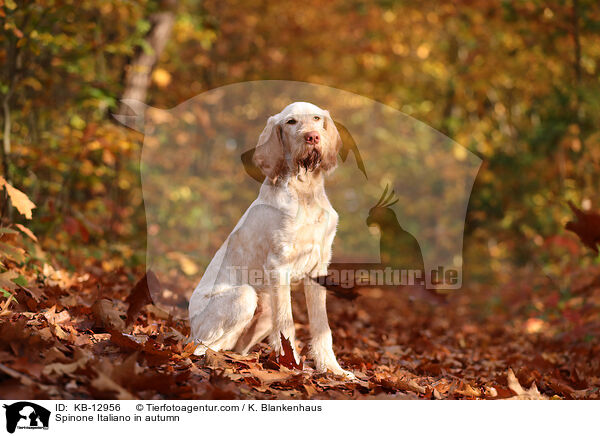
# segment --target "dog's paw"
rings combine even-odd
[[[204,345],[199,343],[193,353],[196,356],[203,356],[205,355],[208,348]]]
[[[343,372],[343,377],[348,380],[357,380],[357,379],[356,375],[353,372],[345,370]]]
[[[338,377],[342,378],[346,380],[355,380],[356,376],[350,371],[344,370],[336,361],[326,364],[316,365],[317,372],[322,373],[330,373]]]
[[[344,370],[340,367],[339,369],[334,371],[332,369],[331,371],[333,374],[344,379],[348,381],[356,380],[358,378],[350,371]]]

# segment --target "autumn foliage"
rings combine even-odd
[[[600,399],[600,268],[598,258],[600,235],[600,134],[597,117],[600,100],[600,4],[592,0],[495,2],[476,0],[450,2],[330,1],[309,0],[300,9],[285,2],[221,1],[79,0],[0,0],[0,118],[2,125],[0,203],[0,398],[186,398],[222,399],[241,398]],[[196,358],[187,339],[186,303],[202,268],[180,252],[169,252],[169,260],[185,273],[178,293],[166,292],[161,296],[176,309],[167,314],[147,290],[158,281],[145,264],[147,226],[140,180],[142,134],[117,124],[110,115],[125,112],[118,99],[134,91],[155,107],[169,108],[210,89],[236,82],[271,79],[297,80],[340,88],[377,100],[434,127],[483,159],[466,215],[463,289],[439,296],[418,288],[356,288],[329,296],[329,315],[339,362],[358,376],[351,382],[311,371],[311,361],[291,362],[273,354],[265,343],[244,357],[227,351]],[[235,188],[226,174],[220,190],[197,178],[172,212],[187,223],[200,222],[217,230],[205,234],[207,246],[222,242],[219,223],[235,211],[185,206],[210,192],[212,204],[227,204]],[[306,349],[309,328],[301,292],[293,295],[299,350]],[[214,154],[199,156],[200,164],[221,166]]]

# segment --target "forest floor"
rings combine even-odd
[[[135,285],[135,274],[127,270],[107,271],[96,265],[84,273],[72,274],[48,269],[38,276],[35,286],[20,289],[15,300],[0,307],[0,398],[25,399],[350,399],[370,398],[385,399],[600,399],[600,325],[598,311],[600,296],[599,271],[588,271],[566,308],[558,291],[539,291],[550,285],[516,274],[509,283],[493,287],[468,287],[449,295],[444,303],[422,291],[408,290],[357,289],[353,299],[330,295],[328,307],[336,354],[343,368],[353,371],[357,379],[349,382],[328,374],[314,374],[310,360],[303,361],[304,371],[283,368],[266,344],[260,344],[248,357],[229,352],[210,352],[202,358],[192,355],[193,346],[185,344],[189,328],[187,321],[175,319],[149,302],[144,280]],[[309,334],[302,292],[293,295],[298,347],[305,356]]]

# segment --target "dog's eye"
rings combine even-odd
[[[312,118],[316,121],[318,121],[322,118],[319,116],[315,116]]]
[[[294,125],[292,124],[296,124],[296,120],[295,119],[291,119],[287,121],[287,124]]]

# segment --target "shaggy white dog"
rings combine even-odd
[[[303,285],[308,309],[311,336],[310,351],[317,371],[328,371],[348,377],[353,377],[352,373],[343,370],[338,363],[332,348],[332,337],[328,322],[326,308],[326,289],[313,280],[320,276],[326,276],[338,220],[338,216],[327,198],[324,187],[324,175],[334,170],[337,164],[337,154],[341,146],[340,136],[328,112],[310,103],[298,102],[289,105],[280,113],[270,117],[259,139],[254,155],[254,162],[266,176],[258,197],[250,206],[212,260],[192,296],[189,307],[192,339],[198,344],[195,354],[202,354],[209,348],[216,350],[231,349],[243,353],[267,336],[275,351],[283,355],[281,335],[289,340],[298,363],[298,355],[295,345],[295,330],[292,315],[290,284],[300,281]]]

